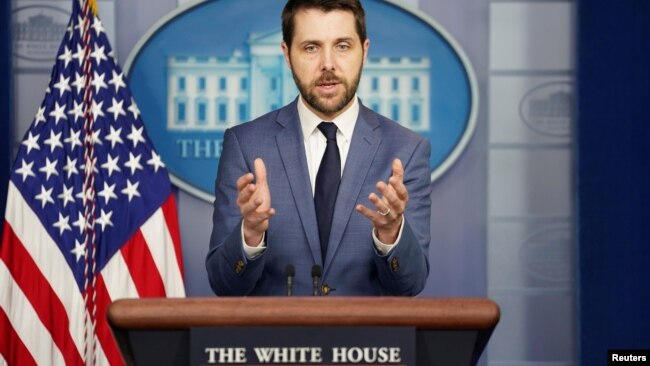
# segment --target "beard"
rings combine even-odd
[[[297,77],[295,72],[291,72],[296,85],[305,102],[315,110],[327,116],[331,116],[336,115],[344,109],[349,104],[356,93],[359,84],[363,65],[361,65],[355,77],[351,82],[344,78],[339,78],[331,71],[326,71],[317,79],[310,83],[305,82]],[[325,84],[333,84],[336,83],[343,86],[343,94],[339,93],[321,96],[315,94],[314,90],[318,85]]]

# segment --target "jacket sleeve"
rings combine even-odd
[[[387,256],[376,255],[375,260],[380,283],[391,295],[400,295],[415,296],[423,290],[429,273],[428,251],[430,240],[431,190],[429,161],[431,152],[430,141],[421,138],[408,161],[404,162],[404,182],[409,194],[409,200],[404,215],[404,225],[400,240]]]
[[[242,218],[237,203],[237,190],[236,183],[239,177],[251,171],[252,162],[246,160],[236,135],[232,130],[228,129],[225,133],[215,186],[215,198],[213,216],[213,227],[206,262],[208,277],[211,287],[216,294],[222,296],[226,295],[241,296],[248,295],[253,289],[260,278],[264,267],[264,253],[252,260],[248,260],[243,250],[241,231]]]

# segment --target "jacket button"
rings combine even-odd
[[[327,296],[333,289],[328,285],[326,284],[322,286],[322,295],[323,295]]]
[[[235,272],[238,274],[240,274],[243,270],[245,266],[245,265],[244,261],[240,259],[240,260],[237,261],[235,265]]]
[[[400,266],[399,261],[397,257],[395,257],[391,259],[390,265],[391,269],[393,272],[397,272],[398,271]]]

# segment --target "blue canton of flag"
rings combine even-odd
[[[117,64],[100,19],[84,3],[84,8],[74,0],[72,16],[57,55],[45,97],[19,149],[12,172],[7,203],[6,221],[0,254],[0,287],[12,294],[0,300],[0,333],[13,339],[14,348],[0,348],[0,355],[10,364],[55,364],[57,360],[67,364],[118,364],[122,362],[105,320],[105,309],[111,301],[125,297],[166,296],[184,296],[180,244],[174,200],[167,170],[151,143],[124,74]],[[20,325],[26,318],[39,325],[32,328]],[[94,322],[89,328],[88,317]]]
[[[85,50],[80,43],[82,20],[79,16],[71,22],[60,50],[46,95],[22,144],[11,179],[29,203],[63,253],[74,274],[80,289],[83,290],[84,272],[84,229],[87,224],[84,217],[84,205],[89,197],[84,197],[84,170],[95,175],[95,193],[97,197],[95,211],[95,228],[98,240],[97,266],[100,270],[108,260],[167,198],[171,192],[169,178],[160,157],[153,148],[145,132],[138,108],[126,84],[125,76],[115,61],[100,20],[96,16],[92,23],[90,41],[93,75],[90,87],[93,89],[92,116],[94,120],[92,135],[95,156],[86,169],[82,142],[91,135],[85,133],[83,103],[85,82],[82,67]]]

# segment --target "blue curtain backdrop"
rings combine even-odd
[[[12,93],[11,50],[12,45],[11,34],[11,1],[2,1],[0,7],[0,95],[0,209],[4,219],[7,187],[11,162],[12,138],[11,128],[13,119],[11,98]],[[0,236],[2,233],[4,224],[0,228]]]
[[[620,0],[615,3],[584,0],[578,3],[578,111],[578,132],[579,282],[579,313],[580,365],[605,365],[608,349],[648,349],[650,344],[650,285],[650,91],[650,43],[647,38],[650,33],[650,2],[639,0]]]

